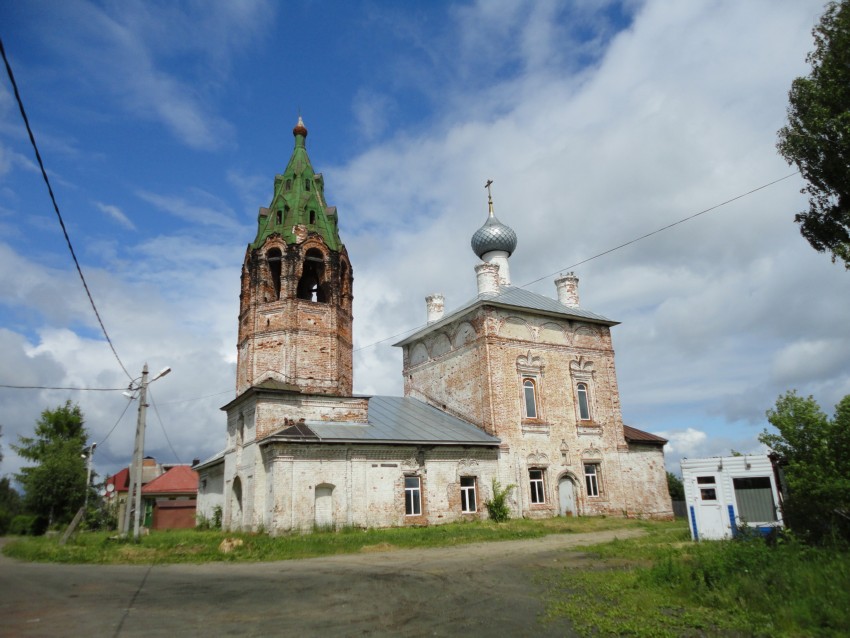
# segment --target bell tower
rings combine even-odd
[[[270,382],[277,388],[311,394],[350,396],[352,392],[352,303],[353,273],[346,250],[339,237],[336,208],[325,203],[323,176],[314,172],[306,150],[307,130],[300,116],[293,130],[295,145],[284,173],[275,177],[274,192],[270,205],[259,209],[257,236],[247,249],[242,269],[238,339],[237,397],[253,386]]]

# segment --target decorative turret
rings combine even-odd
[[[501,285],[510,285],[510,279],[508,259],[517,247],[517,236],[513,229],[499,221],[495,216],[492,197],[490,189],[493,181],[489,179],[484,187],[488,189],[488,218],[482,227],[475,232],[471,240],[471,246],[476,255],[486,263],[495,263],[499,268],[499,281]]]

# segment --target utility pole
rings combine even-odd
[[[130,526],[131,510],[134,511],[133,537],[135,541],[139,542],[141,522],[141,496],[143,473],[143,462],[147,404],[146,399],[149,382],[148,378],[148,366],[145,362],[139,386],[134,387],[132,382],[129,388],[131,392],[139,390],[139,403],[137,425],[134,448],[133,458],[130,468],[130,482],[121,534],[122,538],[128,535]],[[154,376],[150,381],[153,382],[171,372],[171,367],[166,367]]]
[[[134,447],[133,458],[130,469],[130,480],[124,517],[124,523],[122,527],[122,537],[126,537],[129,532],[131,515],[131,510],[135,512],[133,530],[134,540],[138,541],[140,533],[140,514],[144,442],[146,422],[146,399],[148,380],[148,366],[145,362],[143,369],[140,385],[138,416]]]
[[[87,508],[92,469],[93,456],[97,443],[93,443],[88,447],[87,464],[87,475],[85,495],[84,502],[84,508]]]

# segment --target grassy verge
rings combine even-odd
[[[443,547],[478,542],[536,538],[550,534],[590,532],[629,527],[642,523],[618,518],[593,517],[589,518],[559,518],[539,520],[513,520],[499,524],[488,521],[469,522],[417,528],[361,529],[349,528],[334,532],[319,532],[271,537],[265,534],[227,533],[215,531],[181,530],[155,532],[141,538],[139,544],[114,538],[114,533],[79,533],[64,546],[60,546],[56,537],[21,538],[7,544],[3,551],[6,556],[30,561],[109,564],[135,564],[225,561],[272,561],[350,553],[409,548]],[[225,538],[242,540],[242,544],[228,553],[220,551],[219,546]]]
[[[548,610],[550,616],[567,616],[580,636],[698,636],[729,635],[766,636],[843,636],[850,625],[850,608],[846,592],[850,591],[850,552],[808,547],[789,540],[772,547],[762,540],[694,543],[689,540],[686,523],[656,525],[647,536],[595,546],[589,550],[597,559],[589,569],[565,571],[556,578]]]

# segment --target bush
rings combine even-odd
[[[510,511],[507,504],[507,500],[511,492],[516,486],[512,484],[502,488],[499,482],[494,477],[492,484],[493,497],[484,503],[488,511],[490,519],[498,523],[506,521],[510,519]]]
[[[42,535],[46,532],[48,525],[47,519],[43,517],[35,515],[26,515],[22,514],[14,517],[9,526],[9,535],[23,535],[38,536]]]

